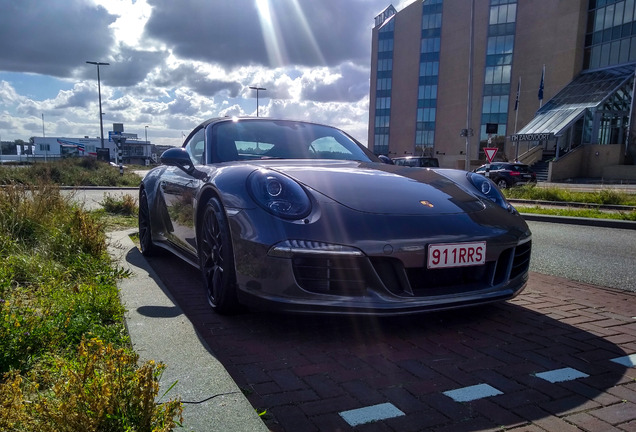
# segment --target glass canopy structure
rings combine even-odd
[[[573,148],[583,144],[617,144],[625,142],[628,135],[629,121],[631,117],[636,63],[599,70],[583,72],[538,110],[533,120],[511,137],[511,141],[527,141],[542,142],[555,141],[555,149],[558,157],[559,149],[566,152]]]

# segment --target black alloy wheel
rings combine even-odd
[[[142,189],[140,195],[139,201],[138,224],[139,236],[141,252],[145,256],[152,256],[156,251],[156,247],[152,241],[152,237],[150,219],[150,212],[148,202],[147,194],[145,189]]]
[[[198,243],[200,267],[207,292],[208,302],[215,311],[221,314],[230,314],[238,312],[239,306],[236,290],[236,281],[233,251],[227,218],[220,202],[217,198],[212,198],[207,203],[203,213],[202,222],[199,232],[199,239]]]

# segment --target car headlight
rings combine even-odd
[[[288,177],[273,171],[263,169],[252,172],[247,180],[248,184],[248,189],[253,199],[262,207],[269,212],[276,216],[287,219],[301,219],[307,216],[311,209],[311,203],[307,194],[303,188],[296,182]]]
[[[501,192],[491,180],[483,175],[472,172],[468,172],[467,175],[473,186],[478,190],[480,194],[497,204],[501,207],[511,212],[517,212],[510,203],[509,204]]]

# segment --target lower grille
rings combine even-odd
[[[444,295],[450,295],[474,292],[491,288],[505,283],[526,273],[529,269],[531,250],[531,241],[515,247],[509,248],[501,252],[496,261],[488,261],[484,266],[475,266],[437,269],[429,269],[425,267],[415,268],[404,268],[399,260],[388,258],[378,258],[372,259],[373,266],[385,287],[395,295],[421,297],[430,297]]]
[[[521,275],[529,270],[531,253],[531,240],[525,243],[516,247],[513,261],[512,266],[510,278],[514,278]]]
[[[395,295],[409,297],[428,297],[459,294],[479,291],[503,284],[526,273],[529,269],[531,250],[531,242],[503,250],[496,261],[490,261],[481,266],[434,269],[422,268],[405,268],[399,259],[387,257],[353,257],[331,256],[305,257],[297,256],[292,259],[294,275],[299,286],[310,292],[343,296],[362,296],[366,294],[367,289],[386,289]]]
[[[497,263],[489,262],[484,265],[478,266],[452,268],[434,269],[421,268],[415,269],[406,269],[407,276],[414,296],[426,296],[449,295],[474,291],[490,287],[493,276]]]
[[[304,289],[311,292],[347,296],[357,296],[364,295],[373,271],[367,258],[363,257],[324,257],[294,257],[292,261],[294,275],[298,284]]]

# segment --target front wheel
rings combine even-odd
[[[150,211],[148,203],[148,199],[146,190],[142,188],[139,201],[138,224],[140,247],[141,251],[144,256],[152,256],[156,251],[156,247],[152,240],[152,233],[150,219]]]
[[[235,313],[240,309],[236,291],[236,280],[233,253],[228,221],[220,201],[216,198],[212,198],[206,203],[199,232],[198,250],[200,267],[207,293],[208,302],[215,311],[221,314],[230,314]]]

